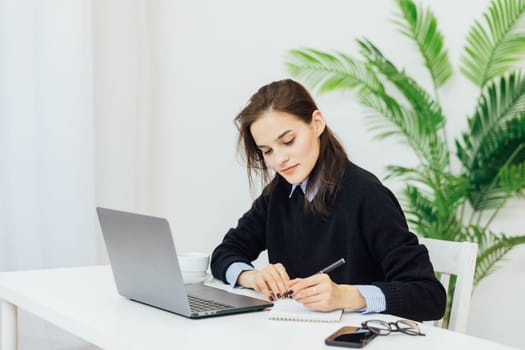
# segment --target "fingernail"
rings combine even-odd
[[[279,293],[275,294],[278,296],[276,297],[280,299],[281,298],[281,294]]]
[[[273,296],[270,296],[268,297],[270,301],[274,301],[274,300]]]

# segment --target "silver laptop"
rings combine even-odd
[[[200,284],[185,285],[181,273],[169,224],[167,219],[97,207],[97,212],[117,288],[119,294],[132,300],[191,318],[198,318],[261,310],[274,305],[262,300],[232,293]]]

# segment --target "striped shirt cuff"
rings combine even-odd
[[[382,312],[386,310],[386,299],[384,294],[381,289],[376,286],[370,285],[354,285],[358,290],[365,300],[366,304],[365,308],[358,310],[354,310],[363,314],[372,313],[377,313]]]
[[[254,267],[250,265],[243,262],[233,262],[228,268],[225,275],[226,279],[226,281],[233,287],[239,286],[237,285],[237,281],[239,276],[243,271],[252,270],[254,269]]]

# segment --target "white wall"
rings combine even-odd
[[[237,159],[234,148],[236,133],[232,120],[253,92],[263,84],[286,77],[283,67],[283,54],[290,48],[309,47],[356,52],[355,38],[366,36],[379,46],[388,57],[421,80],[426,78],[425,72],[420,69],[421,61],[410,41],[399,34],[390,20],[395,9],[395,1],[363,1],[333,0],[329,1],[269,0],[264,2],[230,1],[189,1],[159,2],[158,45],[164,45],[162,65],[169,68],[164,84],[159,84],[162,101],[157,117],[170,119],[163,169],[162,180],[156,184],[161,188],[157,212],[167,215],[174,226],[176,241],[180,250],[198,250],[211,251],[226,231],[249,206],[251,201],[243,165]],[[522,300],[525,289],[523,248],[512,252],[503,268],[479,285],[473,296],[469,333],[519,347],[525,347],[520,326],[525,304]],[[448,118],[449,137],[457,136],[466,124],[466,116],[472,112],[477,92],[458,72],[457,66],[465,35],[474,18],[479,18],[489,2],[476,0],[462,1],[426,1],[434,10],[444,33],[456,74],[442,92],[441,100]],[[410,164],[413,160],[409,151],[396,143],[373,141],[364,124],[364,114],[351,94],[333,94],[325,96],[315,96],[329,123],[344,142],[352,159],[380,176],[384,175],[384,167],[389,164]],[[525,207],[523,201],[513,203],[506,215],[494,226],[512,234],[523,233],[523,216],[518,215]],[[401,187],[401,183],[389,182],[389,186],[395,190]]]

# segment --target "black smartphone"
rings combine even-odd
[[[348,326],[344,326],[326,338],[324,342],[328,345],[356,348],[361,348],[368,344],[368,343],[378,335],[365,328],[356,327]]]

